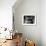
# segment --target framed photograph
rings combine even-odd
[[[25,25],[35,25],[36,23],[36,16],[34,15],[24,15],[22,18],[22,24]]]

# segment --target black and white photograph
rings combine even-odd
[[[23,18],[23,24],[26,25],[32,25],[36,24],[36,16],[32,15],[24,15]]]

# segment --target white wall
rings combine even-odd
[[[19,30],[18,31],[18,32],[22,32],[23,33],[23,37],[26,38],[31,39],[35,41],[36,46],[41,46],[41,22],[40,24],[41,16],[41,12],[40,14],[41,10],[40,12],[41,8],[41,1],[39,0],[23,0],[22,3],[19,3],[21,4],[16,7],[18,8],[14,7],[13,9],[15,22],[15,29]],[[31,25],[33,26],[29,25],[31,26],[24,25],[26,26],[22,25],[22,16],[25,14],[33,14],[37,16],[37,24],[35,25]],[[15,4],[14,6],[16,6]]]
[[[41,34],[42,46],[46,46],[46,0],[42,0],[41,3]]]
[[[17,1],[15,0],[0,0],[0,27],[6,27],[10,29],[12,28],[12,8],[13,4]]]

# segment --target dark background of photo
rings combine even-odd
[[[34,24],[35,22],[35,16],[24,16],[24,23],[29,24]]]

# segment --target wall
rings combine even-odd
[[[41,10],[40,12],[41,8],[41,1],[39,0],[24,0],[20,3],[21,4],[16,7],[13,7],[13,11],[15,22],[14,21],[15,27],[15,29],[19,31],[17,32],[22,32],[23,34],[24,39],[27,39],[25,38],[29,39],[34,40],[36,45],[37,46],[41,46],[41,22],[40,24],[41,16],[41,12],[40,14]],[[37,21],[36,25],[27,25],[29,26],[25,25],[22,25],[22,16],[25,14],[33,14],[37,16]],[[15,4],[14,6],[16,6]]]
[[[41,3],[41,36],[42,46],[46,46],[46,0],[42,0]]]
[[[12,8],[13,4],[17,1],[15,0],[0,0],[0,27],[6,27],[10,29],[12,28]]]

